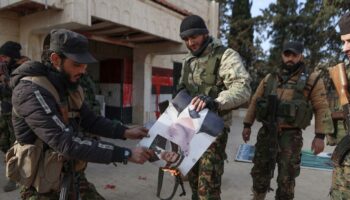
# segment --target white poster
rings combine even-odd
[[[141,140],[140,145],[154,150],[155,154],[149,161],[158,166],[158,167],[175,168],[179,169],[184,176],[185,176],[215,139],[218,134],[220,134],[223,128],[223,123],[220,117],[207,109],[202,110],[199,113],[193,110],[192,105],[188,105],[190,100],[189,96],[185,93],[181,93],[171,102],[165,111],[149,130],[150,137]]]

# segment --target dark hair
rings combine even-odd
[[[55,51],[51,50],[50,49],[50,34],[49,34],[45,37],[43,45],[43,51],[41,56],[41,60],[43,64],[47,66],[51,66],[52,64],[50,59],[51,55]],[[66,58],[66,56],[61,52],[55,52],[55,53],[57,53],[62,60],[64,61]]]
[[[52,64],[50,58],[52,53],[57,53],[59,56],[63,61],[67,58],[63,53],[59,52],[55,52],[47,48],[48,49],[44,49],[42,54],[41,56],[41,60],[43,64],[47,66],[51,66]]]

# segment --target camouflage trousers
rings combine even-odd
[[[223,132],[213,143],[202,156],[191,170],[188,175],[189,182],[192,190],[192,200],[220,200],[221,186],[221,178],[224,171],[224,162],[227,158],[225,151],[229,129],[225,128]]]
[[[336,166],[333,170],[332,182],[330,194],[332,200],[346,200],[350,199],[350,153],[348,153],[345,157],[343,162],[341,166],[337,167]]]
[[[5,153],[7,152],[14,143],[15,141],[15,137],[12,124],[11,114],[9,113],[2,113],[0,117],[0,150]]]
[[[289,200],[294,198],[295,179],[300,173],[301,151],[303,143],[302,132],[298,129],[286,129],[279,132],[278,139],[278,145],[279,147],[276,160],[278,167],[278,173],[277,182],[278,186],[275,198],[277,200]],[[270,148],[270,140],[267,128],[263,127],[258,132],[255,154],[253,161],[254,165],[251,171],[251,175],[253,180],[253,188],[254,192],[260,194],[268,192],[270,189],[270,182],[272,178],[270,170],[274,171],[275,167],[275,163],[271,165],[269,146]]]
[[[80,196],[82,200],[105,200],[97,191],[94,185],[88,181],[86,177],[84,172],[78,172],[77,175],[79,178],[79,186]],[[36,188],[30,187],[32,188],[25,188],[23,187],[20,192],[22,200],[58,200],[59,198],[60,193],[58,192],[53,192],[42,194],[37,193],[35,189]]]

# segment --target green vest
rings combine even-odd
[[[222,46],[218,45],[213,47],[213,49],[200,64],[202,71],[198,75],[203,83],[199,84],[191,84],[188,80],[194,76],[194,72],[191,68],[191,63],[195,57],[191,57],[186,59],[184,64],[183,83],[186,89],[187,89],[191,96],[194,96],[202,94],[216,98],[220,92],[224,90],[225,88],[224,84],[217,85],[217,76],[222,56],[227,48]]]
[[[285,100],[279,101],[277,107],[277,112],[278,122],[290,125],[290,126],[299,128],[304,129],[309,126],[312,118],[313,112],[312,106],[308,99],[311,92],[318,79],[317,78],[312,87],[310,91],[308,96],[304,96],[304,90],[307,82],[309,78],[309,73],[307,69],[303,69],[305,70],[300,74],[298,79],[296,83],[286,83],[278,86],[280,88],[286,89],[290,89],[294,90],[292,99],[287,101]],[[267,120],[269,114],[267,110],[268,106],[267,98],[270,93],[276,93],[277,87],[278,81],[277,78],[277,74],[270,74],[266,82],[267,84],[264,93],[263,97],[259,98],[256,103],[256,117],[258,121],[263,122]]]

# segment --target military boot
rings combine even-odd
[[[17,185],[16,182],[9,180],[8,180],[7,184],[3,187],[3,191],[5,192],[9,192],[14,190],[17,189]]]
[[[251,200],[265,200],[266,193],[260,193],[254,192],[253,195],[253,199]]]

